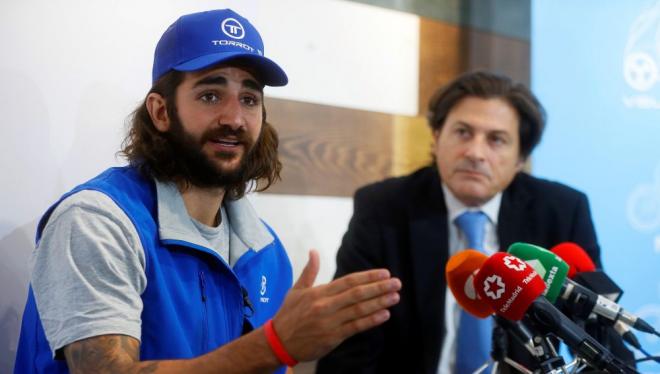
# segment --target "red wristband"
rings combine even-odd
[[[264,330],[267,341],[270,347],[276,356],[281,362],[289,367],[295,366],[298,362],[287,352],[278,336],[277,335],[274,329],[272,319],[266,322],[264,326]]]

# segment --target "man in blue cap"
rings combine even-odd
[[[288,256],[274,231],[260,220],[244,195],[251,184],[260,192],[279,179],[278,140],[275,130],[266,120],[262,87],[286,85],[288,77],[276,63],[264,56],[263,40],[248,20],[228,9],[184,15],[165,31],[155,50],[152,88],[134,114],[122,151],[130,165],[110,169],[71,190],[46,211],[38,225],[31,284],[23,320],[15,368],[15,373],[194,372],[271,372],[303,361],[317,359],[349,336],[384,322],[390,317],[387,308],[397,303],[400,282],[383,269],[352,274],[322,286],[312,287],[320,264],[315,251],[291,291],[292,271]]]

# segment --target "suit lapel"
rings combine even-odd
[[[446,282],[444,278],[444,269],[448,256],[448,237],[447,214],[439,178],[436,173],[432,173],[432,181],[426,180],[426,186],[419,188],[419,195],[413,198],[408,210],[408,218],[410,234],[410,253],[413,269],[413,286],[416,297],[415,303],[421,327],[421,334],[424,344],[424,366],[428,372],[437,369],[444,322],[444,307],[446,287]]]
[[[498,238],[500,247],[500,251],[506,251],[513,242],[524,241],[527,239],[522,235],[529,232],[528,226],[530,223],[527,213],[528,205],[531,200],[529,193],[519,181],[518,175],[511,184],[503,193],[498,219]]]

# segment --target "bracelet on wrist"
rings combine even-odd
[[[293,367],[299,362],[293,358],[286,350],[283,345],[274,328],[272,318],[265,323],[264,328],[266,339],[271,349],[280,362],[281,362],[289,367]]]

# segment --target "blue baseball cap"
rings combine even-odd
[[[255,70],[263,84],[270,86],[282,86],[287,84],[288,79],[283,69],[274,62],[264,56],[264,48],[262,38],[254,26],[246,19],[230,9],[223,9],[190,14],[182,16],[173,23],[164,33],[156,46],[152,74],[152,85],[169,70],[174,70],[187,72],[200,70],[222,62],[238,59],[244,61]]]

